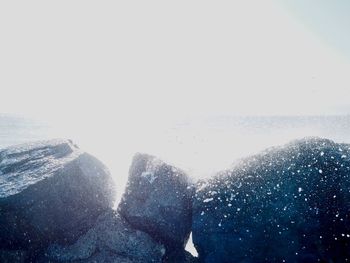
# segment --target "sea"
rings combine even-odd
[[[186,171],[194,181],[210,177],[218,171],[227,168],[237,159],[251,155],[269,147],[285,144],[292,140],[307,137],[321,137],[344,143],[350,143],[350,115],[313,116],[212,116],[185,118],[171,122],[159,120],[155,122],[143,122],[138,126],[136,120],[125,122],[108,118],[102,121],[90,121],[83,123],[78,120],[55,122],[11,114],[0,114],[0,149],[13,145],[29,142],[57,138],[66,138],[71,139],[83,149],[97,157],[106,164],[116,182],[118,194],[116,200],[120,199],[128,177],[128,171],[133,155],[137,152],[142,152],[154,155]],[[190,239],[187,248],[194,256],[196,252]]]
[[[133,155],[138,152],[152,154],[184,170],[195,180],[210,177],[218,171],[227,168],[237,159],[251,155],[271,146],[282,145],[292,140],[313,136],[328,138],[338,142],[350,143],[350,115],[314,116],[211,116],[183,119],[172,122],[159,120],[151,123],[143,122],[139,125],[125,123],[116,120],[92,121],[83,123],[78,120],[57,123],[21,115],[5,114],[0,114],[0,148],[28,142],[58,138],[64,138],[71,139],[83,149],[94,155],[106,164],[109,168],[118,185],[119,197],[122,193],[128,175],[128,171]]]

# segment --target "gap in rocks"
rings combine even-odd
[[[192,233],[191,231],[190,236],[186,245],[185,250],[192,254],[194,257],[198,257],[198,253],[195,247],[194,246],[192,239]]]

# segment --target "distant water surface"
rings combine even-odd
[[[325,137],[340,142],[350,143],[350,116],[291,116],[285,117],[275,116],[253,117],[242,117],[222,116],[192,119],[163,124],[162,122],[148,125],[143,124],[139,126],[110,120],[97,124],[92,121],[87,124],[81,124],[79,120],[65,124],[53,125],[43,121],[26,118],[19,116],[0,114],[0,148],[31,141],[62,137],[72,139],[82,148],[88,151],[105,162],[121,185],[125,183],[132,155],[136,152],[146,152],[160,157],[166,161],[179,166],[196,178],[202,178],[208,176],[232,163],[236,159],[255,153],[267,147],[286,143],[291,140],[308,136],[314,136]]]
[[[0,148],[2,148],[13,145],[33,141],[46,139],[50,138],[51,129],[48,124],[19,116],[3,114],[0,114]]]

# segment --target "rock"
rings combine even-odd
[[[120,262],[131,263],[143,263],[162,262],[162,258],[165,252],[165,248],[154,240],[147,234],[141,231],[132,229],[128,223],[114,211],[110,210],[99,217],[96,223],[87,233],[80,237],[76,243],[66,247],[58,245],[54,245],[50,246],[46,254],[46,259],[41,262],[55,261],[53,262],[85,262],[83,263],[102,262],[107,263],[111,262],[122,263]]]
[[[43,249],[51,242],[56,242],[66,244],[74,241],[94,224],[98,216],[113,205],[115,195],[114,184],[110,174],[104,165],[94,157],[82,151],[69,140],[53,140],[28,144],[7,148],[0,151],[0,249],[18,250],[29,249],[31,254]]]
[[[350,145],[335,143],[329,140],[316,138],[309,138],[295,141],[283,147],[271,148],[261,153],[242,160],[231,169],[221,172],[212,179],[198,184],[193,203],[193,210],[192,237],[201,262],[345,262],[350,260]]]
[[[170,251],[163,259],[163,263],[199,263],[198,258],[194,257],[192,254],[185,250],[181,250],[183,251]]]
[[[0,262],[5,263],[23,263],[28,262],[28,252],[24,250],[0,250]]]
[[[189,186],[189,180],[186,174],[182,171],[152,156],[144,154],[136,154],[129,171],[128,183],[125,192],[119,205],[118,210],[123,217],[135,228],[150,234],[154,238],[166,246],[167,251],[183,250],[190,234],[191,222],[191,197],[192,191]]]

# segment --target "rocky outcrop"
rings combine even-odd
[[[230,169],[222,172],[210,180],[198,184],[193,203],[193,213],[192,234],[194,244],[199,254],[200,262],[343,262],[350,261],[350,145],[338,144],[329,140],[314,138],[309,138],[302,140],[295,141],[283,147],[272,148],[243,160]]]
[[[130,169],[128,183],[122,199],[119,205],[118,210],[123,217],[135,228],[150,234],[156,240],[164,244],[168,252],[184,253],[184,249],[190,233],[191,223],[191,194],[192,192],[187,175],[182,171],[152,156],[144,154],[137,154],[134,158]],[[185,254],[176,256],[185,257]]]
[[[88,263],[96,262],[113,263],[111,262],[119,263],[123,262],[127,263],[161,263],[165,252],[165,248],[154,240],[147,234],[139,230],[135,230],[122,218],[114,211],[110,210],[99,217],[96,223],[87,233],[80,237],[76,243],[70,246],[66,246],[54,245],[50,246],[46,253],[46,257],[40,261],[45,262],[84,262]]]
[[[112,210],[115,195],[114,184],[106,167],[94,157],[82,151],[69,140],[56,140],[23,145],[0,150],[0,262],[73,263],[113,262],[124,263],[257,262],[345,262],[350,260],[350,145],[338,144],[326,139],[310,138],[296,141],[284,146],[271,148],[259,154],[243,159],[230,169],[221,172],[209,180],[199,182],[194,188],[184,172],[150,155],[136,154],[130,167],[128,184],[117,211]],[[184,248],[192,228],[193,242],[199,254],[199,259],[192,257]]]
[[[113,206],[115,195],[114,184],[109,172],[103,164],[92,156],[82,151],[69,140],[54,140],[22,145],[1,150],[0,151],[0,250],[15,255],[23,255],[22,250],[27,250],[30,258],[34,257],[37,253],[45,248],[49,243],[56,242],[63,244],[71,243],[76,240],[94,224],[98,216],[108,209]]]

